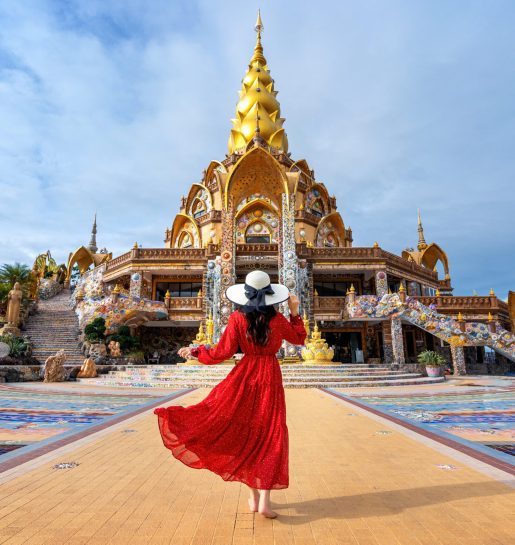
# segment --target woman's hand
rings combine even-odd
[[[180,357],[186,359],[186,360],[193,359],[193,357],[191,354],[191,348],[189,347],[183,347],[179,349],[178,354]]]
[[[298,315],[300,302],[297,296],[293,294],[290,294],[288,301],[289,310],[291,315],[294,316]]]

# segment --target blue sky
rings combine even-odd
[[[515,287],[515,67],[515,4],[511,1],[330,1],[306,2],[284,1],[80,1],[2,1],[0,9],[0,262],[22,261],[31,264],[35,255],[49,248],[59,262],[66,260],[69,252],[88,241],[93,214],[98,212],[98,243],[119,255],[137,242],[146,247],[162,247],[164,230],[172,224],[181,197],[212,159],[223,159],[240,83],[253,48],[256,11],[260,5],[265,27],[263,38],[265,53],[275,80],[293,158],[306,158],[318,177],[335,196],[345,224],[353,228],[355,246],[368,246],[377,240],[383,248],[398,253],[417,241],[417,208],[421,208],[427,242],[438,242],[449,256],[455,294],[487,293],[491,286],[502,299]]]

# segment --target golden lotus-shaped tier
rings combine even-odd
[[[228,148],[230,155],[238,150],[244,150],[254,138],[258,137],[272,147],[287,152],[288,144],[286,133],[282,127],[284,120],[280,115],[280,105],[276,97],[278,92],[274,90],[274,82],[269,71],[261,43],[261,33],[263,26],[259,14],[256,26],[257,36],[256,45],[246,73],[242,81],[242,88],[239,94],[239,101],[236,108],[236,118],[232,120],[233,126],[229,137]]]
[[[328,346],[327,342],[323,339],[316,323],[315,324],[311,337],[306,342],[305,347],[300,351],[305,364],[312,365],[318,365],[331,364],[334,356],[334,350]]]

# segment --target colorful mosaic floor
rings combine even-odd
[[[364,394],[354,392],[349,396],[363,404],[409,422],[437,434],[448,434],[456,440],[470,444],[482,450],[486,447],[495,451],[504,457],[508,455],[515,456],[515,381],[503,380],[480,384],[470,381],[452,389],[421,392],[391,392],[379,394],[368,393]],[[511,461],[515,465],[515,457]]]
[[[118,395],[103,393],[89,393],[77,391],[58,391],[5,386],[0,386],[0,459],[4,459],[3,455],[50,440],[60,438],[65,434],[73,433],[84,429],[125,413],[129,413],[157,399],[155,395]]]

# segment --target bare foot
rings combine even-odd
[[[259,490],[259,497],[258,512],[263,516],[267,518],[271,518],[271,519],[275,518],[279,515],[271,509],[270,500],[270,490]]]
[[[275,519],[278,515],[279,514],[273,511],[269,510],[270,511],[265,511],[261,512],[260,510],[260,514],[266,518]]]

